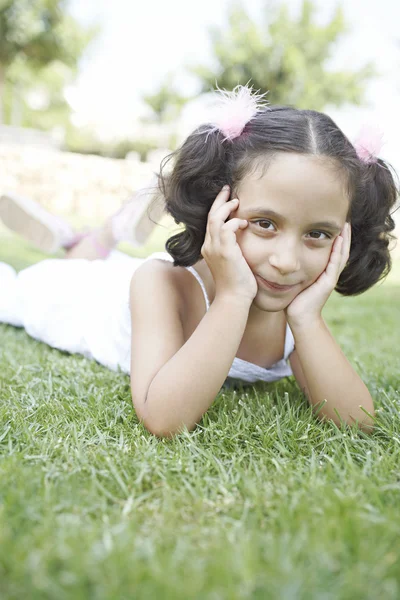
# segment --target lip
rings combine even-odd
[[[297,284],[288,286],[288,285],[285,286],[276,284],[265,279],[258,275],[257,276],[257,277],[262,285],[267,288],[276,292],[286,292],[291,290],[295,288]]]

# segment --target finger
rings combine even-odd
[[[226,221],[226,220],[234,210],[237,210],[239,205],[239,201],[236,197],[232,199],[227,201],[221,206],[213,212],[213,216],[217,216],[219,220]]]
[[[219,236],[219,232],[222,226],[228,218],[233,211],[237,210],[239,201],[235,199],[223,202],[225,203],[217,209],[211,214],[209,214],[208,221],[208,228],[212,237]]]
[[[222,236],[225,232],[229,232],[231,231],[235,232],[239,229],[243,229],[247,227],[249,221],[242,219],[237,218],[233,218],[231,219],[222,225],[221,230],[221,234]]]
[[[222,188],[216,197],[210,209],[209,214],[211,214],[216,211],[219,207],[226,203],[230,195],[230,186],[227,185]]]
[[[346,223],[343,229],[343,233],[341,234],[343,238],[342,251],[342,257],[340,269],[340,274],[344,268],[347,264],[350,253],[351,241],[351,228],[350,223]]]
[[[346,250],[348,255],[350,254],[350,252],[352,236],[351,224],[349,223],[347,223],[347,237]],[[348,258],[348,256],[346,257]]]
[[[244,229],[248,226],[248,222],[241,219],[232,219],[224,223],[222,227],[218,230],[218,236],[211,237],[213,248],[216,250],[220,251],[224,248],[226,250],[235,246],[237,242],[236,238],[236,234],[239,229]]]
[[[343,238],[340,234],[336,239],[333,245],[329,261],[327,266],[325,270],[326,275],[336,284],[338,278],[340,273],[340,268],[342,260],[342,247],[344,242]]]
[[[222,245],[232,244],[230,243],[236,244],[237,241],[236,236],[236,232],[240,229],[245,229],[249,221],[237,218],[234,218],[224,223],[220,230],[220,235],[219,240]]]

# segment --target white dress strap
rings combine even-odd
[[[204,297],[206,305],[206,310],[208,311],[210,305],[206,290],[203,281],[200,276],[194,268],[189,266],[190,267],[185,267],[186,269],[192,273],[199,283],[203,292]]]
[[[295,346],[295,342],[293,334],[288,323],[286,325],[286,333],[284,351],[284,360],[287,360],[290,355],[293,351]]]
[[[204,296],[206,307],[207,312],[210,306],[210,305],[205,286],[200,276],[197,272],[193,267],[190,266],[185,268],[192,273],[192,274],[197,280],[201,287]],[[165,252],[155,252],[145,259],[145,261],[153,259],[158,259],[173,262],[173,258],[169,254]]]

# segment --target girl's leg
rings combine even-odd
[[[42,207],[40,204],[29,198],[18,195],[13,192],[9,192],[0,196],[0,219],[7,228],[22,236],[34,246],[43,252],[52,254],[74,237],[74,230],[65,220],[52,214]]]
[[[108,219],[103,226],[97,229],[94,229],[84,234],[78,234],[76,243],[66,250],[65,259],[76,259],[83,258],[89,260],[105,259],[111,250],[115,248],[117,242],[114,237],[112,230],[110,219]]]
[[[62,247],[67,250],[66,258],[85,258],[90,259],[106,258],[110,250],[120,241],[126,241],[135,246],[143,244],[154,228],[164,211],[164,203],[158,192],[157,181],[155,177],[148,185],[134,194],[117,212],[107,219],[103,226],[93,231],[88,231],[77,234],[65,220],[52,214],[32,199],[21,197],[13,193],[3,194],[0,198],[0,218],[7,227],[31,242],[34,246],[47,253],[53,253]],[[149,215],[148,208],[157,197]]]
[[[108,221],[96,231],[88,230],[80,234],[75,232],[71,226],[63,219],[49,212],[32,199],[19,196],[13,193],[7,193],[0,196],[0,218],[6,227],[22,236],[34,246],[43,252],[51,254],[63,247],[67,250],[65,258],[86,258],[90,260],[105,258],[116,243],[112,236]]]

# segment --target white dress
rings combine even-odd
[[[95,360],[110,369],[130,373],[131,331],[131,322],[129,306],[129,292],[131,279],[134,272],[145,261],[157,258],[172,261],[172,257],[165,252],[157,252],[145,259],[134,258],[114,250],[106,260],[91,261],[84,259],[65,260],[61,259],[47,259],[23,270],[17,274],[9,265],[0,262],[0,322],[24,328],[29,335],[55,348],[72,353],[78,353]],[[293,374],[287,360],[294,347],[293,335],[287,325],[284,357],[268,370],[235,357],[227,377],[242,380],[248,383],[259,381],[274,381]],[[192,267],[187,267],[201,285],[208,310],[209,302],[204,285],[200,277]]]

